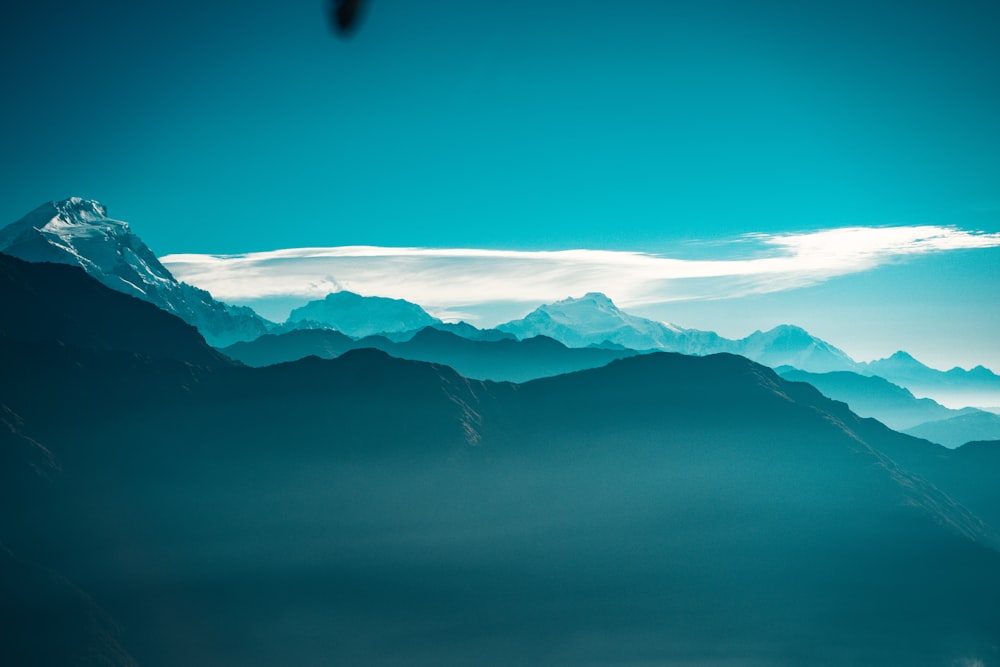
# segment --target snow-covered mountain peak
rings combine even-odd
[[[621,310],[607,295],[597,292],[590,292],[580,297],[572,297],[540,306],[522,319],[499,325],[497,329],[511,333],[522,339],[539,335],[551,337],[571,347],[582,347],[612,343],[635,349],[667,349],[687,352],[700,351],[707,347],[718,352],[716,342],[718,338],[715,334],[681,329],[675,326],[631,315]]]
[[[96,200],[88,200],[78,197],[72,197],[59,202],[53,202],[53,206],[58,213],[53,222],[57,220],[70,224],[89,224],[105,222],[110,222],[117,226],[123,226],[128,229],[127,223],[120,221],[113,221],[107,218],[107,207]]]
[[[78,197],[72,197],[61,201],[48,202],[0,231],[0,250],[26,261],[62,263],[77,266],[108,287],[150,302],[198,327],[211,343],[219,345],[252,338],[266,332],[266,323],[250,310],[228,306],[214,300],[208,293],[177,281],[139,237],[133,233],[128,222],[107,218],[107,207],[99,202]]]
[[[127,222],[107,218],[107,207],[99,202],[78,197],[72,197],[66,200],[50,202],[32,212],[0,233],[0,249],[30,261],[48,261],[77,265],[115,289],[143,298],[148,295],[149,289],[177,282],[152,252],[131,230]]]
[[[578,299],[568,298],[563,301],[571,302],[575,301],[588,302],[601,307],[608,307],[617,310],[617,307],[610,297],[600,292],[588,292]]]
[[[66,200],[49,202],[41,206],[8,227],[0,234],[8,243],[16,241],[19,236],[22,240],[36,234],[40,234],[51,237],[76,238],[86,238],[98,236],[119,238],[132,234],[127,222],[107,218],[107,207],[99,202],[78,197],[72,197]]]

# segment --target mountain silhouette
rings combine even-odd
[[[468,379],[445,365],[398,359],[372,348],[253,369],[208,356],[192,329],[142,301],[106,290],[74,268],[11,261],[14,288],[0,292],[7,313],[0,336],[0,445],[4,454],[0,516],[2,607],[17,635],[2,638],[3,648],[21,664],[80,664],[79,651],[100,645],[103,664],[382,664],[574,665],[587,663],[872,664],[940,665],[995,661],[1000,638],[1000,500],[997,443],[978,443],[951,451],[858,416],[806,383],[786,381],[766,367],[734,354],[696,356],[659,352],[614,360],[604,366],[518,384]],[[175,329],[183,344],[145,341],[147,322]],[[416,341],[430,347],[450,334],[424,330]],[[62,320],[73,340],[43,333]]]
[[[970,370],[955,368],[945,371],[930,368],[903,351],[898,351],[889,357],[865,364],[860,372],[865,374],[881,376],[895,383],[906,387],[919,396],[931,396],[937,400],[965,406],[970,405],[982,407],[1000,406],[1000,377],[985,367],[978,366]]]
[[[84,273],[81,269],[60,264],[28,262],[0,253],[0,335],[22,341],[53,341],[85,348],[122,351],[159,358],[181,359],[201,366],[223,366],[233,364],[230,360],[209,346],[194,327],[150,304],[109,289]]]

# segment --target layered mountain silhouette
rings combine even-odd
[[[0,582],[21,587],[1,603],[17,634],[1,640],[15,664],[284,664],[569,665],[588,663],[992,665],[1000,639],[1000,502],[997,443],[976,443],[953,451],[899,433],[757,363],[729,353],[697,357],[661,352],[618,359],[598,368],[515,384],[471,380],[442,365],[397,359],[372,348],[258,368],[189,359],[186,344],[166,357],[136,341],[109,344],[100,323],[76,315],[57,299],[22,316],[75,321],[73,341],[47,335],[44,321],[0,335],[4,507],[0,513]],[[113,294],[80,271],[58,268],[49,278],[81,305]],[[149,304],[115,294],[110,319],[123,324],[148,318]],[[43,291],[23,271],[21,292]],[[198,335],[175,319],[178,337]]]
[[[539,336],[523,340],[476,340],[433,327],[425,327],[407,340],[394,341],[384,336],[369,336],[356,340],[334,330],[299,330],[276,335],[266,335],[254,341],[237,343],[222,350],[227,356],[252,366],[265,366],[315,356],[327,359],[335,358],[350,350],[369,348],[381,350],[397,358],[446,364],[468,378],[518,382],[602,366],[613,360],[638,354],[634,351],[593,348],[570,348],[550,338]]]
[[[809,383],[831,398],[847,403],[854,412],[862,416],[875,418],[896,430],[905,430],[929,422],[944,420],[974,411],[968,408],[961,410],[950,409],[928,398],[917,398],[907,389],[880,377],[863,375],[848,371],[841,371],[826,373],[811,373],[787,366],[781,366],[775,369],[785,379]]]
[[[848,372],[883,378],[922,397],[933,397],[954,406],[1000,406],[1000,377],[981,365],[968,371],[957,367],[945,372],[929,368],[905,352],[898,352],[888,358],[866,363],[856,361],[840,349],[794,325],[781,325],[767,331],[757,331],[742,339],[726,339],[714,333],[684,328],[630,315],[622,311],[604,294],[591,293],[579,298],[572,298],[541,306],[522,319],[499,325],[498,329],[523,337],[539,335],[549,336],[571,347],[594,345],[616,345],[638,350],[656,349],[698,355],[726,352],[738,354],[773,368],[786,366],[812,373]]]
[[[228,346],[223,351],[235,359],[257,366],[296,360],[312,355],[330,359],[349,349],[372,347],[401,358],[446,363],[470,378],[521,381],[602,366],[611,360],[655,349],[702,356],[720,352],[737,353],[770,366],[792,365],[809,368],[858,367],[845,353],[797,327],[785,325],[738,340],[725,339],[712,332],[683,329],[623,313],[606,295],[595,293],[541,307],[522,320],[500,325],[494,330],[480,330],[465,323],[451,324],[434,322],[419,332],[407,330],[403,317],[383,316],[384,308],[410,313],[419,307],[404,301],[375,299],[339,292],[309,306],[316,315],[318,304],[336,314],[340,302],[358,303],[343,310],[344,324],[335,331],[286,332]],[[371,312],[374,325],[356,326],[356,312]],[[296,325],[317,324],[318,320],[302,311]],[[351,335],[392,327],[374,336]],[[433,330],[455,333],[451,336],[435,334]],[[325,322],[334,327],[333,313]]]
[[[1000,415],[983,411],[973,411],[944,419],[924,423],[905,430],[908,434],[950,447],[956,447],[974,441],[1000,440]]]
[[[96,201],[74,197],[45,204],[0,231],[0,252],[33,262],[50,262],[77,266],[108,287],[149,302],[195,326],[214,345],[226,345],[239,340],[251,340],[267,332],[269,324],[251,309],[225,304],[216,300],[207,292],[176,280],[125,222],[108,218],[106,207]]]
[[[973,405],[983,407],[1000,406],[1000,377],[981,365],[969,370],[956,367],[947,371],[931,369],[902,350],[887,358],[863,364],[861,373],[879,376],[906,387],[918,395],[933,396],[956,405]]]

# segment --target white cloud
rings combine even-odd
[[[873,268],[918,254],[1000,246],[999,233],[980,233],[939,226],[902,226],[894,227],[851,227],[790,234],[751,234],[734,240],[731,247],[745,251],[749,242],[758,250],[755,256],[732,259],[680,259],[646,253],[601,250],[523,251],[473,249],[357,246],[288,249],[237,255],[173,254],[160,259],[177,278],[202,288],[225,301],[253,304],[257,300],[312,300],[341,289],[363,294],[409,299],[445,316],[473,306],[480,314],[492,304],[539,304],[590,291],[603,291],[624,307],[697,299],[718,299],[794,289]]]

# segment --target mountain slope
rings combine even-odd
[[[785,381],[763,366],[730,354],[693,357],[661,352],[616,360],[606,366],[517,385],[469,380],[441,365],[399,360],[375,350],[354,350],[334,360],[308,359],[264,368],[206,367],[127,351],[0,337],[0,404],[8,408],[10,432],[45,448],[59,469],[45,484],[10,484],[0,512],[0,538],[23,561],[62,573],[120,622],[120,644],[145,666],[182,664],[555,665],[602,664],[870,664],[943,665],[995,661],[1000,632],[1000,561],[996,532],[980,518],[1000,516],[991,452],[952,452],[859,417],[806,384]],[[130,321],[145,304],[122,297],[114,320]],[[12,456],[35,456],[36,448],[18,447]],[[21,616],[33,632],[43,617]],[[81,330],[80,342],[101,337]]]
[[[68,391],[91,386],[131,417],[109,421],[83,405],[72,423],[46,424],[38,430],[65,468],[43,515],[48,534],[30,550],[98,595],[115,616],[130,620],[122,641],[142,664],[192,663],[214,654],[245,665],[273,664],[279,654],[297,663],[324,660],[395,662],[402,657],[385,640],[393,636],[410,663],[442,662],[435,626],[463,628],[453,639],[451,665],[487,655],[482,664],[576,664],[586,656],[566,643],[581,633],[601,632],[606,659],[634,648],[634,631],[645,636],[648,656],[790,664],[821,659],[817,647],[835,644],[848,664],[867,664],[885,654],[904,664],[945,664],[957,655],[981,655],[997,637],[1000,561],[991,530],[937,489],[906,472],[867,443],[888,436],[806,386],[786,383],[763,367],[730,355],[696,358],[660,353],[613,362],[607,367],[515,386],[468,382],[442,367],[395,359],[364,349],[331,361],[312,359],[267,368],[207,370],[181,388],[182,369],[143,369],[107,353],[76,355],[38,370],[40,388],[59,378]],[[41,416],[29,386],[15,392],[28,421]],[[546,653],[545,659],[522,651],[526,641]],[[176,642],[177,632],[200,642]]]
[[[0,251],[30,262],[51,262],[78,266],[100,282],[115,290],[147,301],[197,327],[211,344],[221,346],[240,340],[251,340],[267,332],[267,323],[249,308],[235,307],[216,301],[209,293],[176,280],[137,235],[132,232],[128,223],[108,218],[106,207],[96,201],[74,198],[45,204],[0,231]]]
[[[76,268],[60,264],[28,262],[0,253],[0,335],[22,341],[53,341],[85,348],[123,351],[159,358],[183,359],[193,364],[208,366],[225,366],[233,363],[207,344],[194,327],[150,304],[109,289]]]
[[[120,630],[108,614],[83,592],[55,573],[22,561],[0,543],[0,618],[3,622],[3,629],[0,633],[0,663],[7,665],[64,665],[68,667],[86,667],[94,665],[105,667],[136,667],[135,661],[122,647],[118,640]]]

